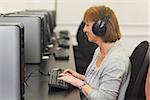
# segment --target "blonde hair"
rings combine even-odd
[[[110,15],[109,14],[111,10],[111,15],[107,23],[106,22],[107,31],[106,29],[106,34],[103,36],[102,37],[105,42],[115,42],[115,41],[120,39],[121,38],[121,34],[117,18],[114,12],[109,7],[103,6],[92,6],[94,7],[90,7],[89,10],[88,8],[84,14],[84,16],[83,20],[85,23],[88,22],[94,22],[92,21],[97,22],[100,18],[101,20],[100,12],[103,11],[104,15],[106,16]]]

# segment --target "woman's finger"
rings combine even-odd
[[[64,73],[72,73],[72,70],[71,69],[68,69],[64,70]]]
[[[67,73],[69,70],[70,69],[65,69],[63,73]]]
[[[63,77],[69,75],[68,73],[64,74],[65,73],[62,73],[57,76],[59,77]]]
[[[62,73],[57,75],[60,77],[64,75],[63,73]]]
[[[61,77],[58,77],[58,80],[62,80],[66,82],[67,82],[67,77],[63,77],[65,76]]]
[[[63,80],[63,77],[59,77],[56,79],[60,80]]]

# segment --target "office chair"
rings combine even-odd
[[[76,37],[78,44],[78,46],[73,46],[74,54],[76,69],[77,72],[81,74],[84,74],[88,66],[91,61],[95,50],[97,46],[96,44],[89,42],[86,35],[83,31],[84,25],[85,25],[84,22],[81,22],[81,24],[79,26]]]
[[[149,59],[150,50],[149,43],[146,41],[141,42],[136,48],[135,48],[130,57],[131,65],[132,65],[131,70],[131,75],[130,79],[129,84],[126,91],[125,100],[144,100],[146,99],[145,94],[145,84],[148,70],[149,62],[150,62]]]

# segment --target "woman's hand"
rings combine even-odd
[[[74,76],[74,77],[78,77],[79,75],[79,74],[71,69],[65,69],[63,73],[65,74],[68,73]]]
[[[78,87],[82,84],[84,84],[82,83],[84,82],[79,79],[73,76],[72,74],[68,73],[62,73],[61,75],[60,73],[58,79],[61,80],[62,80],[73,85],[73,86]]]
[[[75,71],[74,71],[71,69],[65,69],[63,73],[63,74],[67,74],[68,73],[77,78],[81,80],[84,80],[84,76],[80,74]]]

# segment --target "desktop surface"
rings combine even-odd
[[[26,65],[26,75],[24,76],[29,76],[30,74],[32,75],[28,78],[26,77],[25,94],[25,100],[80,100],[79,90],[77,89],[70,90],[52,91],[49,90],[48,82],[49,80],[49,76],[47,75],[50,70],[57,67],[64,69],[66,68],[70,68],[74,70],[75,70],[75,67],[74,58],[72,46],[71,47],[69,50],[69,52],[70,56],[68,61],[61,61],[55,60],[54,56],[52,55],[50,55],[48,60],[43,60],[41,64],[37,65]]]

